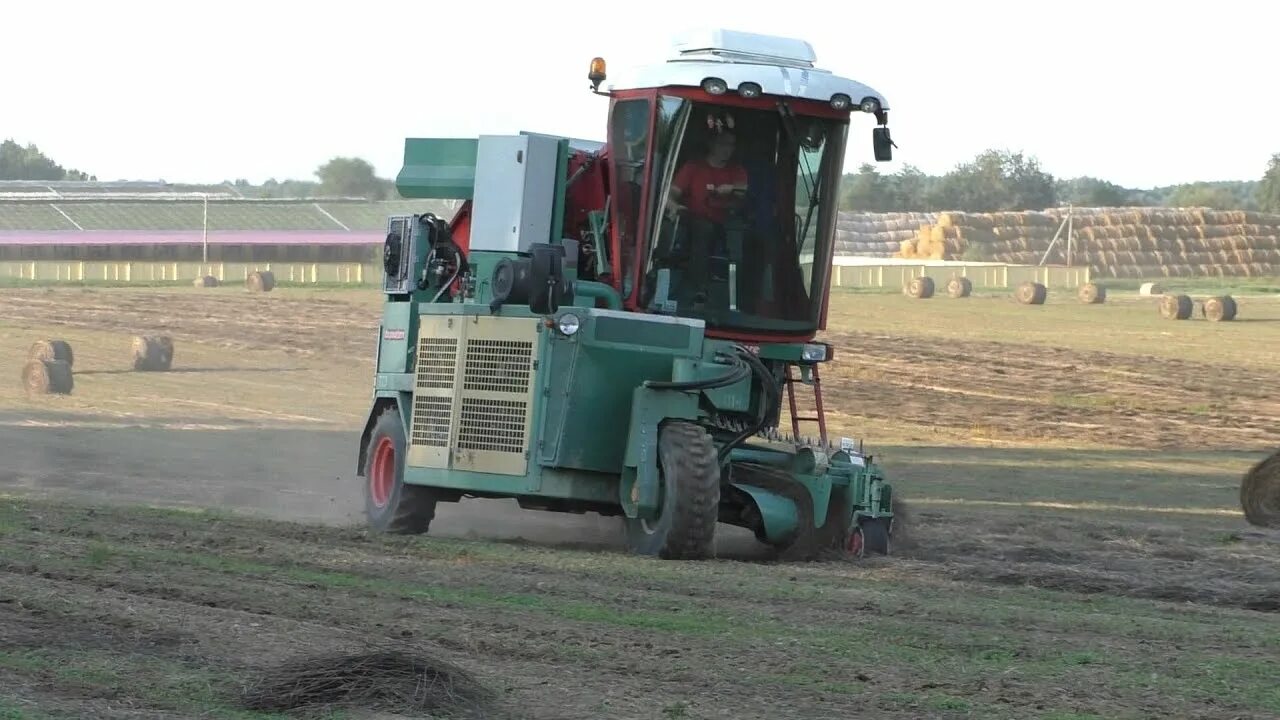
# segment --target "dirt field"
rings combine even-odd
[[[574,718],[981,717],[1022,718],[1168,717],[1257,718],[1280,716],[1280,538],[1244,524],[1235,493],[1248,465],[1279,445],[1280,298],[1242,297],[1240,322],[1160,321],[1150,301],[1119,296],[1096,308],[1061,300],[1026,309],[1002,297],[919,300],[843,293],[833,298],[830,339],[838,353],[823,377],[834,432],[865,439],[911,502],[908,530],[894,557],[859,563],[774,564],[750,540],[727,529],[715,563],[660,563],[618,554],[618,526],[605,519],[519,511],[510,503],[470,501],[443,507],[431,537],[371,538],[362,531],[353,453],[368,399],[378,297],[370,292],[279,290],[263,297],[223,290],[0,290],[0,421],[0,718],[93,717],[268,717],[246,706],[239,692],[289,659],[392,646],[455,665],[481,688],[454,679],[455,710],[485,717]],[[44,336],[68,339],[77,351],[73,395],[28,400],[16,380],[28,345]],[[130,336],[167,332],[177,343],[173,373],[129,372]],[[373,717],[358,708],[325,717]]]

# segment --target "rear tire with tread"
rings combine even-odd
[[[427,532],[435,514],[437,498],[430,488],[403,483],[406,448],[405,433],[398,409],[393,406],[381,412],[371,432],[366,449],[366,461],[363,469],[366,516],[370,529],[379,532],[395,534],[419,534]]]
[[[659,517],[651,523],[640,519],[627,518],[625,522],[627,547],[635,554],[661,557],[665,559],[703,559],[712,555],[715,529],[719,511],[721,474],[715,446],[710,435],[702,427],[690,422],[677,420],[665,423],[659,430],[658,457],[660,492]]]

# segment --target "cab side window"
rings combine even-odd
[[[649,141],[650,102],[646,99],[620,100],[613,107],[610,127],[610,140],[613,183],[612,187],[613,223],[621,242],[623,297],[630,297],[633,291],[636,249],[636,242],[640,228],[642,192]]]

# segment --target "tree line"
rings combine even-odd
[[[257,186],[244,179],[225,182],[246,197],[265,198],[329,197],[355,197],[373,200],[387,199],[395,196],[394,181],[378,177],[372,164],[362,158],[348,157],[335,157],[321,165],[315,170],[315,179],[288,179],[281,181],[270,179]],[[97,181],[97,177],[78,170],[64,168],[46,155],[34,144],[23,146],[11,138],[0,142],[0,180],[43,181]]]
[[[1069,204],[1087,207],[1110,206],[1188,206],[1280,212],[1280,153],[1273,154],[1262,179],[1247,181],[1201,182],[1146,189],[1126,188],[1093,176],[1060,180],[1042,168],[1036,157],[1006,150],[986,150],[942,176],[931,176],[910,165],[893,174],[881,174],[873,164],[863,164],[856,173],[844,175],[840,201],[843,210],[875,212],[932,211],[952,210],[980,212],[1007,210],[1036,210]],[[244,179],[226,182],[244,196],[258,198],[353,197],[380,200],[397,197],[393,180],[378,177],[372,164],[359,157],[334,157],[317,168],[313,179],[270,179],[257,186]],[[32,144],[22,146],[9,138],[0,143],[0,180],[58,181],[63,180],[97,180],[95,176],[59,165]]]
[[[942,176],[929,176],[909,164],[893,174],[881,174],[873,164],[863,164],[856,173],[846,174],[842,181],[841,206],[844,210],[874,212],[925,212],[951,210],[978,212],[1037,210],[1070,204],[1086,207],[1164,206],[1280,212],[1280,153],[1273,154],[1262,179],[1247,181],[1199,182],[1146,189],[1127,188],[1096,177],[1057,178],[1042,168],[1035,157],[1008,150],[987,150]]]

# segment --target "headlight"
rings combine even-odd
[[[827,360],[827,346],[820,344],[805,344],[802,349],[802,360],[808,362],[820,362]]]
[[[570,336],[576,333],[579,329],[580,325],[580,321],[579,317],[571,313],[565,313],[559,317],[557,325],[560,332],[566,336]]]
[[[723,95],[727,90],[727,85],[725,81],[719,78],[707,78],[702,82],[701,86],[704,91],[712,95]]]
[[[759,97],[762,93],[762,89],[759,84],[752,82],[743,82],[738,87],[738,92],[742,97],[752,98]]]

